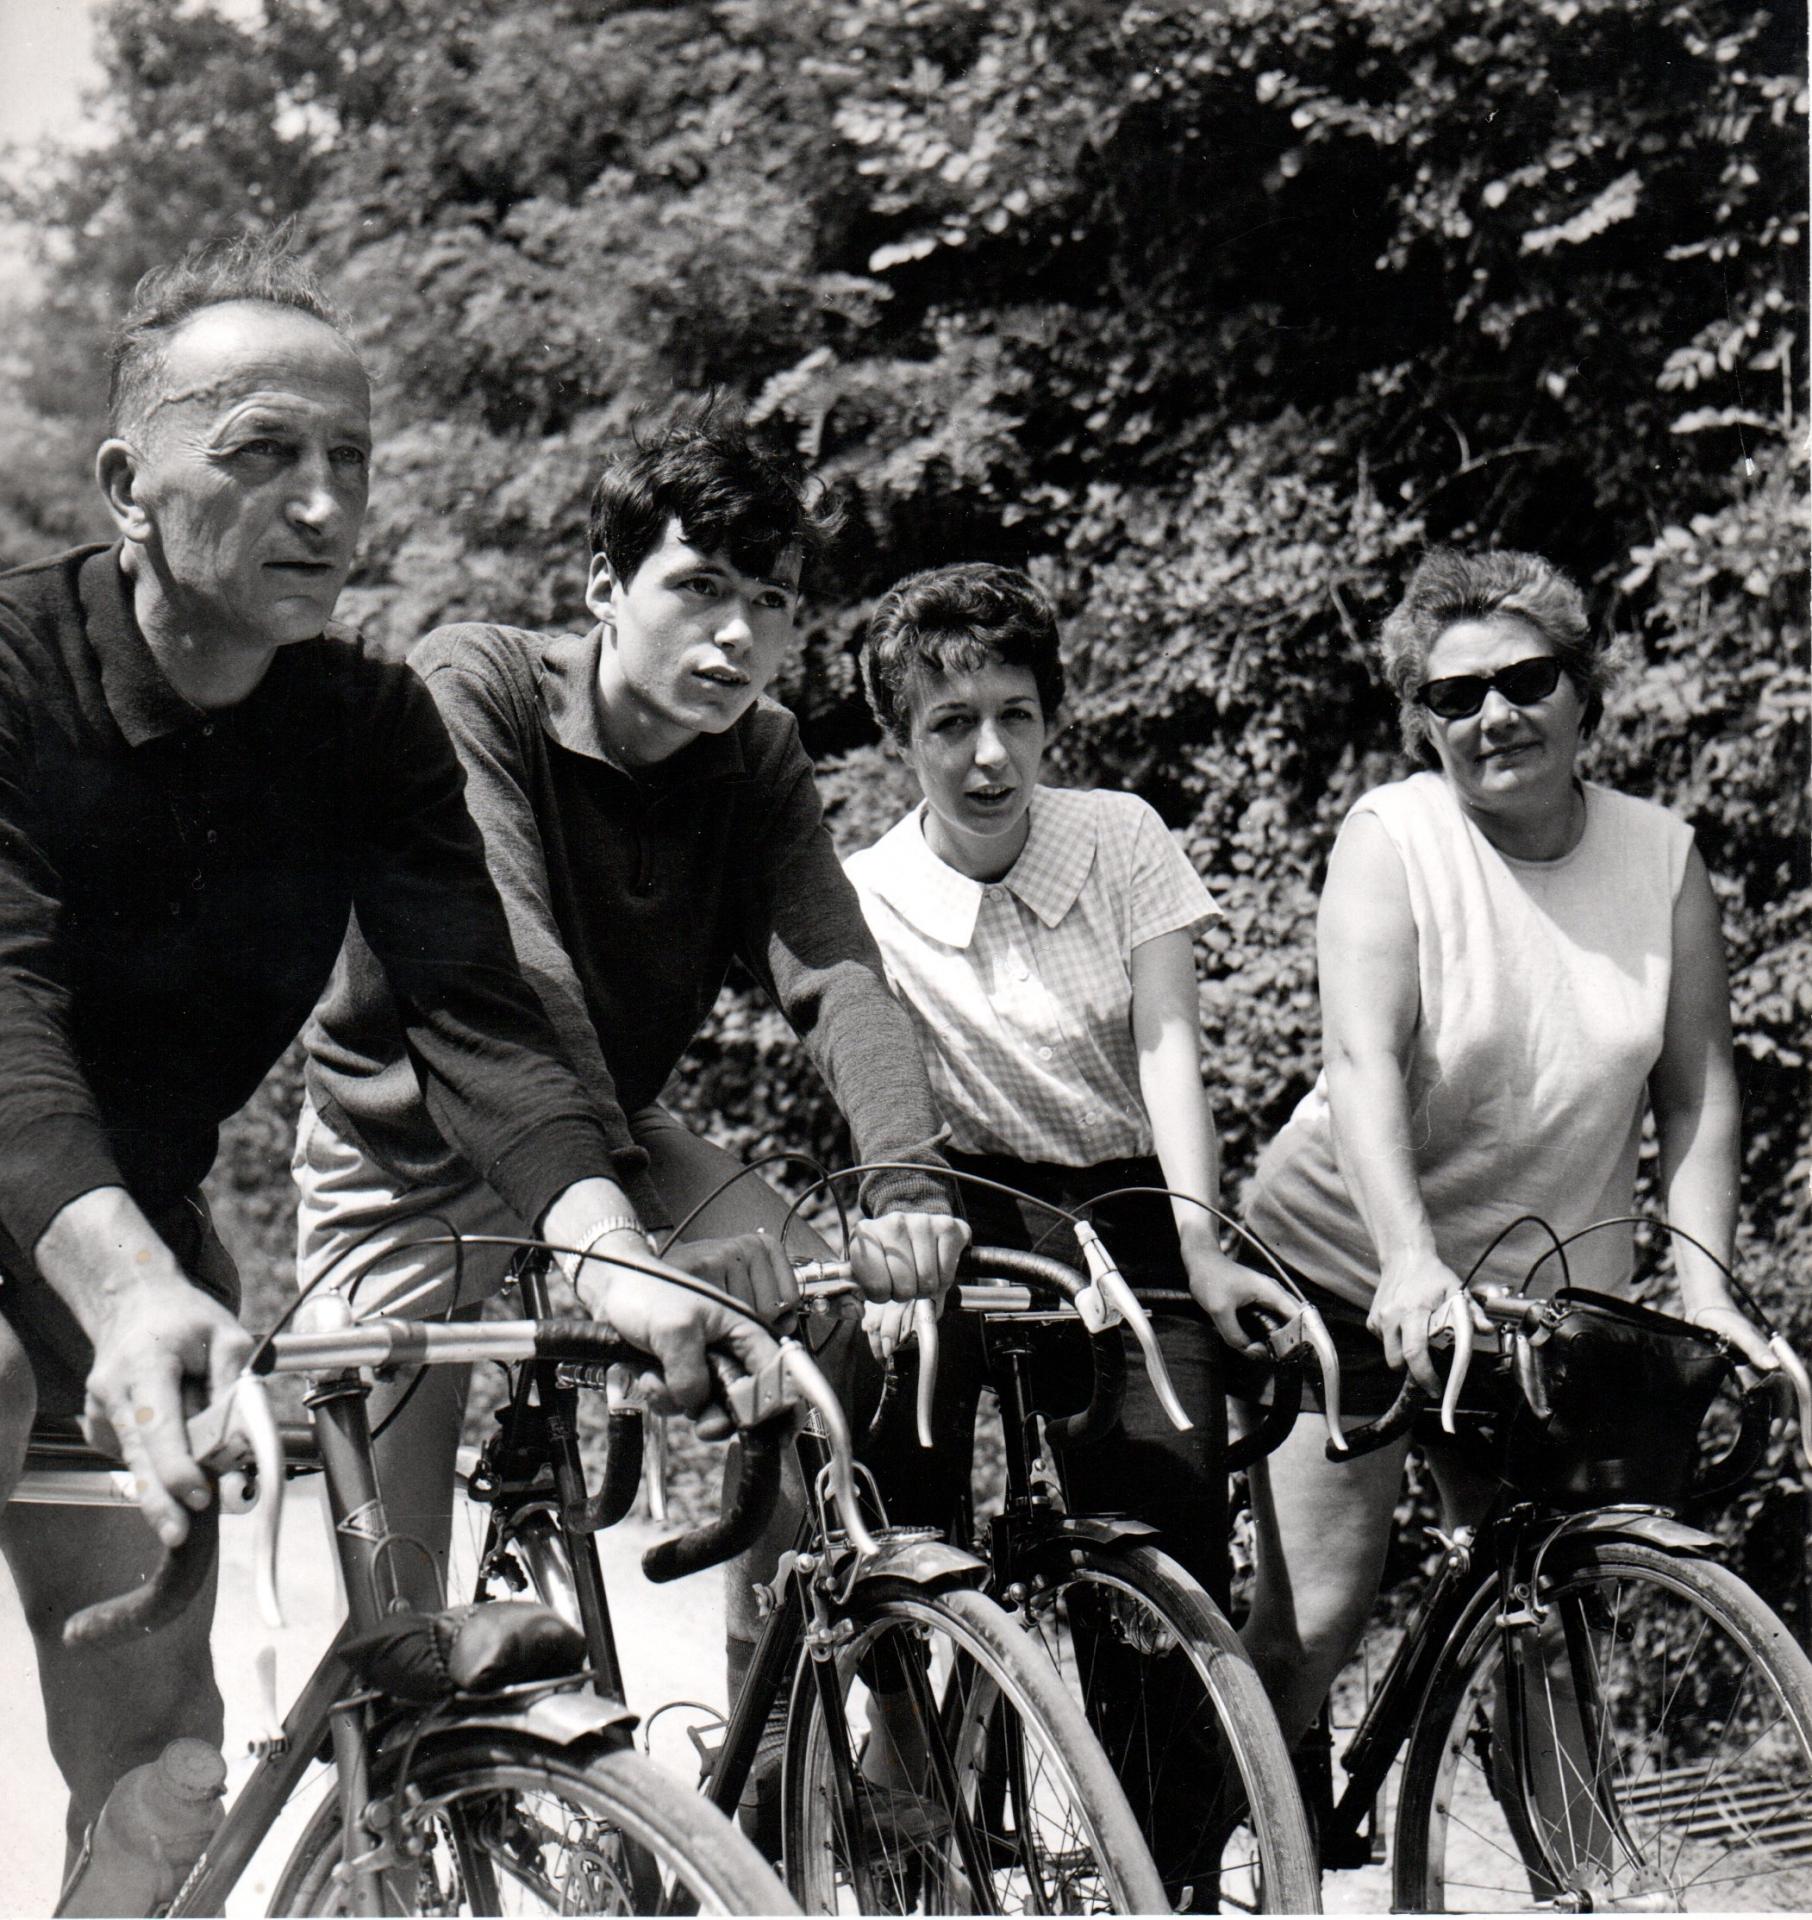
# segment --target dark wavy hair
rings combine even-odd
[[[799,548],[803,571],[823,558],[840,528],[843,515],[795,459],[759,442],[741,411],[715,396],[653,430],[639,430],[609,457],[593,493],[588,524],[589,551],[605,557],[617,579],[627,583],[662,542],[669,521],[676,521],[689,544],[725,556],[743,573],[765,578],[786,549]]]
[[[296,255],[288,228],[242,236],[226,243],[196,245],[174,264],[152,269],[139,280],[127,311],[109,342],[109,431],[123,433],[142,418],[163,368],[165,346],[182,323],[206,308],[236,302],[256,302],[297,310],[329,326],[351,347],[344,323],[309,268]]]
[[[912,683],[922,672],[974,671],[993,663],[1027,668],[1032,672],[1047,725],[1053,722],[1064,698],[1065,684],[1055,612],[1047,598],[1022,571],[988,563],[961,563],[918,572],[899,581],[883,595],[871,617],[861,656],[862,680],[870,709],[885,733],[903,747],[910,737]]]
[[[1583,704],[1582,733],[1589,735],[1602,715],[1604,696],[1622,668],[1622,649],[1613,638],[1593,634],[1582,592],[1568,575],[1541,556],[1508,548],[1474,553],[1452,548],[1433,548],[1419,561],[1398,602],[1381,626],[1376,646],[1385,678],[1398,699],[1401,736],[1406,753],[1429,761],[1434,758],[1428,713],[1415,700],[1427,677],[1427,659],[1442,634],[1456,624],[1507,617],[1523,620],[1541,635],[1578,691]]]

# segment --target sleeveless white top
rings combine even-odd
[[[1693,833],[1665,808],[1586,784],[1586,826],[1579,844],[1562,859],[1535,862],[1505,857],[1472,824],[1440,773],[1424,772],[1366,794],[1352,810],[1378,819],[1402,860],[1416,933],[1420,1008],[1406,1080],[1416,1173],[1442,1260],[1464,1279],[1499,1230],[1529,1212],[1546,1219],[1562,1238],[1595,1220],[1630,1212],[1647,1079],[1660,1054],[1671,977],[1673,916]],[[1262,1159],[1248,1197],[1247,1218],[1288,1263],[1338,1295],[1364,1307],[1378,1284],[1378,1259],[1340,1173],[1324,1072]],[[1629,1278],[1632,1234],[1626,1228],[1594,1233],[1566,1250],[1571,1283],[1613,1292]],[[1477,1278],[1519,1284],[1548,1239],[1537,1228],[1521,1227],[1487,1261]],[[1559,1285],[1558,1261],[1548,1260],[1537,1278],[1538,1291]]]

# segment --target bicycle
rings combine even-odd
[[[1782,1369],[1743,1388],[1738,1437],[1717,1461],[1698,1462],[1698,1435],[1715,1393],[1735,1375],[1735,1351],[1714,1336],[1652,1310],[1564,1285],[1549,1297],[1487,1292],[1471,1296],[1503,1342],[1487,1367],[1472,1373],[1472,1320],[1462,1303],[1436,1316],[1456,1348],[1438,1413],[1442,1431],[1497,1480],[1500,1490],[1482,1521],[1436,1537],[1444,1553],[1342,1758],[1346,1786],[1336,1799],[1327,1770],[1315,1795],[1324,1864],[1351,1867],[1371,1858],[1368,1831],[1390,1767],[1403,1755],[1392,1850],[1397,1911],[1805,1908],[1812,1900],[1812,1662],[1771,1608],[1716,1558],[1719,1541],[1678,1517],[1686,1500],[1715,1498],[1751,1475],[1767,1444],[1775,1388],[1794,1392],[1801,1444],[1812,1449],[1812,1385],[1783,1336],[1769,1330]],[[1435,1416],[1426,1396],[1409,1381],[1388,1413],[1344,1435],[1349,1458],[1383,1445]]]
[[[797,1541],[765,1592],[769,1616],[718,1745],[702,1745],[701,1793],[723,1811],[735,1810],[760,1756],[764,1732],[784,1707],[782,1855],[788,1889],[807,1911],[875,1912],[1160,1911],[1164,1893],[1137,1823],[1082,1711],[1029,1633],[983,1591],[986,1565],[928,1528],[871,1527],[836,1498],[839,1464],[824,1448],[843,1426],[834,1401],[794,1436],[808,1497]],[[600,1675],[620,1671],[592,1532],[626,1513],[637,1485],[639,1424],[631,1409],[617,1408],[600,1491],[586,1492],[573,1403],[579,1386],[607,1387],[597,1371],[540,1367],[519,1373],[468,1489],[489,1506],[479,1592],[533,1589],[572,1610]],[[709,1550],[752,1541],[779,1482],[778,1452],[746,1441],[738,1494]],[[671,1580],[708,1563],[690,1535],[643,1556],[650,1579]],[[531,1266],[517,1276],[531,1312],[546,1302],[546,1275]],[[896,1777],[883,1782],[878,1755]]]
[[[439,1610],[389,1531],[373,1472],[365,1370],[493,1359],[539,1365],[645,1363],[642,1356],[593,1322],[548,1319],[454,1325],[352,1317],[331,1290],[306,1302],[307,1330],[269,1335],[230,1395],[190,1421],[191,1449],[222,1487],[221,1506],[261,1512],[260,1602],[279,1625],[274,1579],[279,1498],[287,1474],[317,1466],[324,1475],[348,1608],[347,1622],[287,1713],[168,1912],[215,1915],[319,1756],[330,1759],[333,1787],[305,1828],[276,1885],[273,1913],[792,1911],[781,1883],[743,1836],[633,1748],[633,1715],[592,1681],[580,1637],[551,1611],[526,1604]],[[72,1617],[65,1638],[89,1645],[151,1629],[186,1604],[210,1561],[220,1505],[195,1518],[185,1546],[166,1555],[146,1585]],[[66,1432],[36,1436],[19,1498],[130,1503],[131,1478]],[[773,1417],[794,1389],[829,1396],[807,1358],[792,1352],[753,1380],[719,1381],[727,1403],[749,1420]],[[265,1374],[305,1374],[313,1429],[279,1433],[261,1388]]]

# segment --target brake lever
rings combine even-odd
[[[1272,1363],[1280,1366],[1289,1363],[1306,1344],[1313,1353],[1321,1375],[1323,1406],[1330,1447],[1339,1452],[1349,1451],[1340,1419],[1340,1374],[1338,1357],[1324,1321],[1317,1311],[1307,1300],[1298,1302],[1295,1313],[1272,1321],[1273,1308],[1255,1306],[1250,1310],[1262,1325],[1261,1338]]]
[[[1431,1341],[1441,1331],[1452,1332],[1455,1352],[1442,1392],[1440,1418],[1442,1430],[1449,1435],[1456,1434],[1455,1412],[1474,1354],[1474,1330],[1469,1296],[1462,1290],[1448,1296],[1429,1316],[1429,1336]]]
[[[932,1449],[934,1445],[932,1411],[939,1357],[939,1337],[937,1303],[930,1298],[920,1297],[913,1302],[912,1320],[918,1351],[916,1410],[918,1441],[922,1449]]]
[[[846,1535],[861,1558],[874,1557],[880,1550],[861,1513],[854,1486],[852,1442],[842,1404],[808,1351],[790,1336],[779,1341],[777,1354],[756,1372],[742,1377],[724,1388],[724,1397],[739,1426],[756,1426],[783,1410],[803,1403],[821,1420],[831,1453],[829,1470],[832,1496]]]
[[[1295,1317],[1301,1328],[1298,1344],[1305,1339],[1314,1354],[1322,1377],[1324,1414],[1331,1446],[1342,1453],[1348,1450],[1344,1432],[1340,1422],[1341,1381],[1338,1356],[1325,1322],[1313,1305],[1305,1301]]]
[[[1781,1371],[1791,1383],[1794,1391],[1802,1452],[1808,1471],[1812,1473],[1812,1379],[1804,1363],[1782,1334],[1776,1332],[1770,1335],[1768,1346],[1780,1363]]]
[[[1078,1220],[1073,1231],[1085,1257],[1093,1286],[1113,1316],[1103,1321],[1104,1327],[1123,1320],[1130,1329],[1140,1348],[1153,1390],[1175,1430],[1188,1432],[1194,1425],[1177,1397],[1147,1315],[1090,1222]]]
[[[257,1509],[254,1534],[255,1587],[261,1615],[273,1630],[285,1626],[277,1586],[277,1568],[284,1481],[284,1456],[280,1434],[261,1379],[241,1374],[222,1397],[188,1420],[188,1449],[199,1464],[219,1478],[218,1498],[223,1511],[246,1512]],[[252,1477],[248,1482],[244,1471],[249,1463]]]

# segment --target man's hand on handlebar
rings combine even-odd
[[[655,1411],[679,1411],[694,1420],[702,1439],[726,1439],[735,1428],[730,1412],[713,1402],[713,1382],[706,1356],[708,1348],[733,1357],[742,1370],[753,1374],[775,1356],[776,1342],[754,1321],[658,1275],[591,1259],[584,1263],[574,1283],[587,1312],[610,1325],[624,1340],[650,1354],[656,1364],[638,1380],[638,1396]],[[609,1235],[595,1244],[594,1252],[606,1255],[620,1250],[644,1267],[654,1262],[639,1235]]]
[[[775,1236],[760,1230],[733,1236],[674,1242],[660,1256],[665,1263],[715,1285],[748,1304],[770,1329],[788,1331],[800,1297],[792,1265]]]
[[[1205,1221],[1182,1234],[1182,1252],[1190,1291],[1197,1304],[1211,1318],[1221,1339],[1236,1350],[1257,1356],[1266,1352],[1263,1342],[1250,1336],[1237,1320],[1240,1309],[1255,1305],[1288,1321],[1299,1310],[1300,1302],[1278,1281],[1239,1264],[1221,1250],[1212,1225]]]
[[[884,1362],[912,1330],[914,1303],[921,1298],[940,1302],[955,1279],[958,1261],[972,1237],[967,1223],[945,1213],[893,1212],[857,1223],[848,1243],[851,1273],[866,1298],[863,1327],[875,1358]]]
[[[940,1298],[954,1282],[958,1260],[971,1239],[968,1224],[948,1214],[898,1211],[858,1222],[849,1239],[851,1274],[869,1300],[910,1302],[921,1297]]]
[[[117,1451],[137,1480],[140,1511],[166,1546],[174,1547],[187,1536],[190,1510],[205,1510],[214,1498],[208,1479],[191,1455],[185,1423],[189,1410],[225,1395],[250,1355],[252,1338],[223,1306],[186,1280],[171,1262],[168,1274],[140,1271],[129,1287],[109,1291],[88,1325],[96,1353],[87,1379],[83,1426],[90,1443],[103,1451]]]

